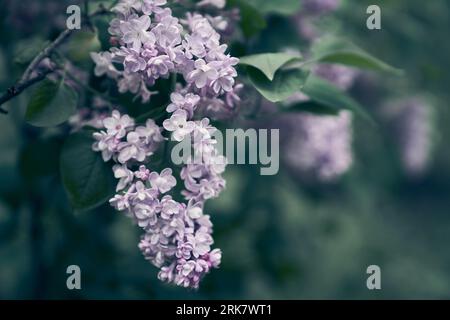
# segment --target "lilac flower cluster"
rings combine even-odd
[[[172,282],[180,286],[197,288],[201,279],[210,269],[219,267],[222,252],[218,249],[210,249],[213,243],[212,232],[212,224],[209,216],[203,213],[205,200],[218,196],[226,184],[221,176],[226,164],[223,157],[219,155],[214,147],[216,143],[212,136],[215,128],[210,125],[208,119],[197,121],[190,120],[199,98],[191,93],[183,97],[174,93],[169,109],[174,111],[172,117],[164,121],[164,128],[172,133],[173,139],[177,141],[193,138],[195,150],[202,150],[202,157],[210,160],[203,162],[192,161],[182,168],[181,175],[186,188],[182,193],[188,203],[181,203],[175,200],[168,193],[178,184],[169,167],[160,172],[150,171],[145,164],[163,140],[162,129],[150,119],[142,126],[137,126],[132,118],[117,111],[113,111],[111,116],[103,120],[103,130],[93,134],[95,141],[92,149],[101,153],[105,161],[112,159],[115,163],[113,170],[118,182],[116,190],[117,194],[110,200],[110,204],[130,218],[145,231],[138,246],[147,260],[160,269],[158,276],[162,281]]]
[[[383,115],[390,125],[395,141],[399,148],[401,161],[406,173],[414,177],[423,174],[430,162],[432,146],[433,126],[433,109],[420,98],[414,97],[409,99],[392,102],[385,105],[383,109]]]
[[[351,143],[352,145],[351,113],[347,111],[341,111],[338,116],[322,116],[306,113],[296,114],[293,120],[295,124],[289,119],[288,125],[291,130],[283,148],[288,151],[285,155],[285,160],[288,166],[298,173],[305,177],[310,177],[316,180],[324,182],[332,181],[336,179],[350,168],[353,161]]]
[[[147,259],[161,270],[157,276],[162,280],[186,287],[197,288],[202,277],[212,268],[218,268],[222,252],[218,249],[212,249],[212,226],[209,216],[203,213],[205,201],[218,196],[225,186],[225,181],[221,176],[225,169],[226,159],[220,155],[215,147],[217,142],[213,136],[216,130],[210,123],[208,118],[197,120],[199,115],[219,116],[234,109],[240,100],[238,93],[243,85],[235,83],[237,59],[226,54],[227,46],[220,42],[221,34],[227,30],[226,18],[221,17],[203,16],[197,13],[187,13],[184,19],[179,20],[166,5],[166,0],[121,0],[113,9],[117,16],[110,23],[111,42],[116,45],[106,52],[92,53],[97,77],[104,75],[117,80],[119,92],[131,92],[146,102],[154,93],[150,89],[158,79],[181,75],[184,80],[184,85],[177,83],[166,110],[172,115],[163,122],[163,128],[157,126],[150,118],[144,126],[136,126],[133,119],[114,110],[111,117],[102,120],[103,130],[94,134],[95,142],[93,149],[101,153],[105,161],[113,160],[116,164],[113,169],[118,182],[116,195],[110,201],[111,205],[133,219],[145,232],[138,246]],[[184,188],[181,193],[187,203],[178,202],[168,194],[177,183],[170,167],[159,172],[153,172],[145,165],[163,140],[162,129],[171,133],[172,140],[183,143],[187,142],[193,151],[185,160],[180,176],[184,183]],[[198,7],[224,8],[225,0],[205,0],[197,3]]]
[[[347,90],[351,88],[355,82],[356,79],[359,74],[358,70],[344,65],[323,63],[315,66],[312,71],[316,75],[330,82],[342,90]]]
[[[299,114],[287,119],[282,119],[282,125],[292,130],[287,137],[284,145],[285,159],[288,166],[304,178],[308,177],[321,182],[328,182],[336,179],[350,168],[353,162],[352,151],[352,118],[350,112],[341,112],[338,117],[330,116],[318,116],[306,113]],[[293,21],[297,26],[299,35],[305,40],[311,43],[319,38],[319,33],[314,24],[315,19],[322,15],[336,10],[340,3],[340,0],[304,0],[302,4],[302,10],[293,16]],[[314,75],[330,82],[343,91],[352,87],[360,73],[358,70],[343,65],[325,63],[315,65],[311,70]],[[284,102],[288,105],[309,100],[310,98],[301,92],[297,92]]]
[[[193,151],[193,155],[186,159],[187,165],[181,170],[181,177],[184,181],[185,189],[183,192],[184,197],[194,203],[201,204],[208,199],[217,197],[225,186],[225,181],[221,176],[225,169],[226,163],[226,158],[219,153],[215,146],[217,143],[213,135],[216,130],[210,123],[208,117],[201,120],[193,121],[192,118],[200,98],[199,96],[191,93],[184,94],[176,92],[171,95],[171,99],[172,103],[167,107],[167,111],[172,113],[171,117],[163,122],[163,126],[167,131],[172,132],[172,140],[179,141],[188,140],[192,146]]]
[[[112,9],[118,16],[111,21],[109,31],[118,46],[111,48],[109,52],[92,53],[92,57],[96,65],[95,72],[97,76],[106,75],[117,80],[120,93],[129,92],[141,97],[144,102],[148,101],[153,93],[148,89],[160,78],[167,78],[171,74],[181,74],[187,83],[186,90],[198,94],[201,98],[200,103],[215,108],[233,108],[238,99],[237,92],[242,86],[235,86],[235,78],[237,73],[234,67],[239,60],[226,53],[227,45],[220,42],[220,35],[214,28],[212,22],[216,25],[224,27],[219,18],[208,18],[196,13],[187,13],[185,19],[180,20],[172,15],[171,9],[166,7],[166,0],[122,0]],[[215,4],[221,6],[221,1],[202,1],[203,5]]]
[[[103,128],[103,120],[110,115],[109,106],[108,102],[99,97],[94,97],[91,104],[91,107],[84,107],[77,109],[77,112],[68,119],[68,123],[71,128],[72,132],[78,131],[87,126],[92,128],[99,129]]]
[[[304,40],[311,41],[318,37],[318,31],[314,23],[317,18],[325,14],[335,11],[339,7],[341,0],[303,0],[302,3],[301,9],[298,13],[293,16],[293,21],[297,28],[298,33]]]
[[[302,0],[302,9],[306,12],[311,15],[315,15],[327,13],[333,11],[337,9],[340,3],[340,0]]]
[[[77,110],[77,113],[72,116],[68,119],[68,123],[70,126],[73,132],[81,130],[83,127],[88,126],[98,129],[102,128],[103,124],[103,121],[105,117],[102,113],[96,111],[89,108],[81,108]]]
[[[240,19],[240,10],[236,8],[225,9],[226,1],[224,0],[203,0],[196,3],[196,6],[200,8],[204,11],[207,9],[210,9],[208,13],[205,14],[205,18],[207,18],[211,25],[221,36],[223,38],[227,39],[233,35],[235,31],[235,27],[238,23]]]

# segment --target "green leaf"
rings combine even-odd
[[[250,66],[247,72],[252,83],[259,92],[267,99],[272,102],[279,102],[286,99],[296,92],[301,90],[308,76],[308,72],[300,69],[296,69],[278,70],[275,74],[273,81],[271,81],[259,70]]]
[[[295,103],[285,107],[283,111],[288,112],[307,112],[322,115],[338,115],[338,110],[334,108],[329,107],[314,101],[311,100]]]
[[[31,142],[24,147],[20,155],[19,162],[20,171],[25,179],[30,180],[41,177],[55,175],[58,173],[59,159],[59,153],[61,148],[61,144],[59,140],[54,138],[49,139],[40,139]]]
[[[63,80],[56,82],[54,82],[48,79],[46,79],[41,82],[39,86],[32,95],[28,105],[25,117],[27,122],[35,126],[42,127],[49,127],[58,125],[64,122],[75,112],[77,103],[77,94],[73,89],[64,84]]]
[[[243,32],[246,37],[250,37],[256,34],[265,28],[267,25],[265,20],[261,13],[254,7],[252,5],[248,4],[247,0],[229,0],[226,4],[230,7],[235,7],[239,8],[240,14],[240,26]]]
[[[329,36],[328,36],[321,39],[314,44],[312,50],[313,56],[313,60],[321,62],[334,63],[342,64],[354,67],[379,71],[389,72],[397,74],[402,74],[402,71],[391,66],[376,58],[350,42],[346,40]]]
[[[111,46],[110,39],[111,35],[108,31],[110,19],[108,17],[104,16],[99,16],[92,20],[98,32],[98,39],[101,45],[101,51],[108,51]]]
[[[100,9],[100,5],[101,6],[105,8],[110,8],[118,2],[117,0],[91,0],[89,4],[89,14],[92,14],[96,12]]]
[[[75,209],[83,211],[92,209],[106,202],[115,192],[115,186],[117,183],[113,175],[112,169],[110,164],[103,161],[101,153],[92,151],[92,145],[94,141],[91,133],[85,132],[79,132],[68,137],[63,147],[60,160],[60,168],[62,181],[70,201]]]
[[[291,15],[299,11],[301,4],[299,0],[278,0],[274,1],[262,0],[247,0],[249,4],[250,4],[256,8],[264,14],[271,14],[275,13],[283,15]]]
[[[246,65],[254,67],[258,69],[265,74],[270,81],[272,81],[277,70],[286,65],[292,62],[301,61],[301,56],[299,55],[284,53],[265,53],[261,54],[258,54],[241,57],[239,63],[242,65]]]
[[[367,113],[360,104],[351,97],[327,81],[315,76],[310,76],[301,91],[309,97],[312,101],[302,102],[288,108],[287,110],[306,111],[325,114],[336,114],[341,110],[345,109],[350,110],[370,121],[373,122],[372,118]]]
[[[75,62],[79,63],[84,62],[91,62],[90,52],[97,52],[101,50],[101,44],[98,35],[97,28],[94,32],[87,30],[83,30],[75,33],[68,43],[66,49],[67,54],[69,58]]]
[[[270,27],[264,29],[253,39],[252,48],[253,52],[283,52],[287,48],[293,48],[291,49],[301,48],[302,44],[307,45],[298,35],[297,28],[291,18],[287,20],[284,16],[272,15],[267,18],[267,23]]]
[[[34,58],[36,56],[47,46],[50,42],[41,38],[32,38],[19,42],[16,47],[14,51],[14,62],[20,64],[27,64],[31,62]]]

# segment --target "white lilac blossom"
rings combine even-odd
[[[433,109],[422,98],[415,97],[394,102],[386,104],[383,108],[383,115],[389,124],[395,141],[398,146],[402,165],[407,174],[411,176],[418,176],[424,173],[428,166],[430,161],[433,142],[432,140],[433,132]]]
[[[149,88],[160,78],[167,78],[172,74],[181,74],[187,83],[185,90],[194,96],[191,103],[207,108],[214,103],[214,108],[219,114],[222,109],[233,109],[239,100],[237,93],[241,86],[235,84],[236,71],[234,67],[239,60],[226,53],[227,45],[220,42],[221,36],[215,28],[223,30],[228,28],[226,22],[220,17],[203,16],[197,13],[187,13],[185,19],[180,20],[174,17],[170,8],[166,7],[166,0],[121,0],[113,9],[117,16],[111,21],[109,31],[116,46],[112,48],[108,52],[92,53],[92,58],[96,64],[95,72],[97,76],[105,75],[116,80],[121,93],[130,92],[142,98],[143,102],[147,102],[155,92],[151,92]],[[201,7],[206,6],[224,7],[226,1],[206,0],[197,4]],[[192,117],[192,107],[187,106],[177,106],[176,98],[174,104],[168,108],[171,112],[173,108],[186,109],[188,116]],[[201,99],[199,105],[195,99]]]
[[[183,193],[186,203],[176,201],[169,192],[178,184],[170,168],[165,168],[160,172],[152,171],[145,165],[163,139],[160,128],[150,118],[144,126],[136,126],[133,119],[116,111],[102,121],[102,131],[94,133],[93,150],[101,152],[105,161],[112,159],[116,163],[113,167],[114,175],[118,179],[117,194],[110,200],[110,204],[116,209],[132,219],[144,231],[139,247],[146,259],[161,270],[157,276],[163,281],[170,282],[183,287],[198,288],[200,280],[213,268],[218,268],[221,258],[221,250],[213,249],[212,224],[208,215],[204,214],[203,209],[206,200],[218,196],[225,186],[225,180],[220,176],[225,169],[226,161],[213,146],[217,143],[212,136],[216,129],[210,125],[207,118],[195,122],[185,110],[186,105],[194,111],[199,101],[194,95],[185,95],[171,94],[173,115],[165,121],[165,126],[177,140],[190,139],[196,151],[186,166],[182,168],[181,179],[185,181]],[[194,144],[200,144],[203,148],[198,148]]]
[[[352,117],[350,112],[346,111],[341,111],[338,116],[322,116],[305,113],[298,114],[286,120],[290,130],[284,146],[286,152],[284,158],[288,166],[295,172],[305,177],[310,177],[316,180],[323,182],[333,181],[347,171],[351,166],[353,161],[352,152],[352,132],[351,123]]]

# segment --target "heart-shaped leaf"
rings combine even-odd
[[[78,63],[85,62],[91,63],[90,52],[96,52],[101,50],[101,44],[99,39],[97,30],[93,31],[83,30],[78,32],[71,38],[69,40],[66,47],[67,54],[70,59]]]
[[[265,14],[270,14],[275,13],[283,15],[291,15],[299,10],[301,6],[301,1],[295,0],[278,0],[274,1],[262,0],[246,0],[261,12]]]
[[[266,22],[264,18],[259,11],[254,7],[248,3],[248,0],[227,0],[227,6],[231,8],[239,8],[240,18],[240,26],[243,32],[246,37],[250,37],[256,34],[265,28],[266,28]]]
[[[320,115],[338,115],[339,111],[338,109],[332,108],[319,103],[312,100],[307,100],[309,101],[304,101],[295,103],[288,106],[283,106],[283,111],[288,112],[305,112],[312,113]]]
[[[26,145],[21,152],[19,158],[19,167],[24,179],[31,180],[46,176],[57,175],[59,164],[59,156],[61,148],[61,140],[54,138],[49,138],[43,139],[34,140]]]
[[[313,56],[313,60],[321,62],[336,63],[355,67],[365,69],[395,73],[396,74],[402,74],[402,71],[391,66],[366,52],[352,43],[346,40],[329,36],[327,36],[317,41],[313,46],[312,50]]]
[[[301,91],[311,99],[309,100],[295,104],[286,109],[292,111],[306,111],[323,114],[336,114],[341,110],[345,109],[350,110],[370,121],[373,122],[371,117],[363,108],[360,104],[351,97],[327,81],[315,76],[310,76]]]
[[[44,40],[38,37],[36,38],[30,38],[32,39],[27,38],[26,40],[18,42],[18,43],[14,51],[14,62],[16,63],[25,65],[30,63],[36,55],[37,55],[49,44],[49,40]]]
[[[279,102],[284,100],[301,90],[308,76],[308,72],[298,68],[294,69],[278,70],[275,74],[273,81],[270,81],[265,75],[265,74],[258,69],[249,66],[248,70],[248,74],[252,83],[258,91],[267,99],[272,102]]]
[[[35,126],[42,127],[49,127],[58,125],[64,122],[75,112],[77,103],[77,93],[71,88],[64,84],[63,80],[55,82],[45,78],[39,85],[32,95],[28,105],[25,117],[27,122]]]
[[[259,70],[271,81],[273,80],[276,72],[278,70],[282,67],[292,62],[301,61],[302,57],[299,55],[284,53],[264,53],[262,54],[258,54],[241,57],[239,64],[244,65],[251,66]]]
[[[75,209],[82,211],[92,209],[104,203],[114,194],[115,190],[116,181],[113,175],[112,169],[110,164],[103,161],[101,154],[92,150],[92,145],[94,141],[92,137],[92,133],[86,132],[81,132],[70,135],[64,144],[61,155],[60,166],[62,181],[70,201]]]

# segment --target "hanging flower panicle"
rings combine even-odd
[[[143,125],[137,125],[133,119],[116,111],[102,121],[102,129],[93,135],[95,140],[92,150],[101,152],[104,161],[114,161],[114,175],[118,179],[117,194],[110,200],[110,204],[129,217],[145,231],[138,245],[146,259],[160,269],[159,279],[186,287],[197,288],[204,275],[221,263],[221,249],[213,249],[212,226],[209,215],[204,214],[204,201],[217,197],[225,187],[225,181],[222,176],[226,166],[226,159],[215,149],[214,128],[204,114],[220,115],[234,109],[240,100],[238,94],[243,85],[235,83],[236,71],[234,67],[239,60],[226,53],[227,45],[220,43],[221,35],[215,28],[222,29],[226,27],[219,17],[205,17],[197,13],[187,13],[184,19],[175,18],[164,0],[122,0],[112,10],[118,15],[111,21],[109,31],[116,46],[105,52],[93,53],[92,57],[96,65],[95,72],[97,76],[105,75],[116,80],[120,92],[132,92],[147,102],[154,93],[150,90],[157,80],[175,74],[183,76],[184,83],[177,84],[166,110],[171,116],[163,122],[163,127],[159,127],[151,118]],[[184,189],[181,193],[186,202],[176,201],[169,193],[178,184],[171,168],[166,168],[160,172],[152,171],[148,165],[150,158],[164,141],[163,130],[171,134],[171,140],[179,142],[189,141],[194,151],[181,170],[180,177],[184,184]],[[198,6],[214,6],[221,9],[224,1],[201,1]]]

